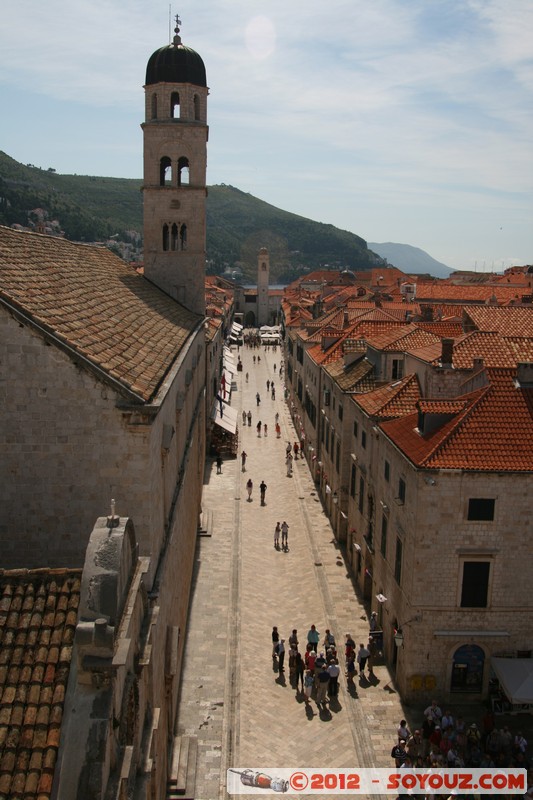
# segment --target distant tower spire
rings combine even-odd
[[[181,38],[179,34],[180,32],[180,27],[178,27],[182,24],[178,14],[175,15],[176,26],[174,30],[175,35],[173,39],[173,43],[175,47],[181,45]]]

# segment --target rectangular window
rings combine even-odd
[[[402,557],[403,545],[401,539],[397,536],[396,543],[395,566],[394,573],[396,582],[399,584],[401,583]]]
[[[392,366],[392,380],[397,380],[403,378],[403,359],[393,359]]]
[[[494,521],[495,500],[486,498],[470,498],[468,508],[468,520],[477,521]]]
[[[343,418],[343,406],[340,402],[339,404],[338,409],[338,416],[341,421]]]
[[[367,438],[366,433],[364,430],[362,430],[361,443],[363,449],[366,449],[366,442]]]
[[[336,456],[336,460],[335,464],[337,473],[339,472],[340,468],[340,449],[341,451],[340,439],[337,439]]]
[[[363,514],[364,506],[364,501],[365,483],[364,478],[360,476],[359,485],[359,491],[358,508],[360,513]]]
[[[386,460],[385,459],[384,466],[384,475],[385,481],[389,482],[390,480],[390,463]]]
[[[357,441],[358,435],[358,423],[355,421],[354,420],[353,427],[353,435]]]
[[[465,561],[463,564],[463,569],[461,599],[461,607],[482,608],[487,607],[488,601],[488,593],[490,570],[490,562],[484,561]]]
[[[356,469],[355,464],[352,464],[351,470],[350,481],[350,494],[353,499],[355,499],[356,476]]]
[[[402,505],[405,503],[406,491],[406,486],[405,481],[401,478],[399,479],[398,488],[398,499]]]
[[[386,558],[387,545],[388,523],[388,518],[384,513],[382,516],[381,535],[381,539],[380,548],[382,556]]]

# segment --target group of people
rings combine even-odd
[[[498,768],[512,767],[530,769],[530,760],[528,756],[528,742],[519,730],[513,734],[506,725],[497,730],[493,711],[487,710],[480,725],[475,722],[467,724],[461,715],[456,716],[449,708],[443,712],[437,701],[433,700],[425,710],[422,725],[411,732],[405,719],[401,720],[397,729],[397,740],[390,751],[396,767],[409,768],[445,767]]]
[[[297,629],[293,629],[286,646],[286,640],[279,636],[278,628],[274,626],[272,630],[272,658],[279,674],[283,675],[285,671],[285,658],[288,651],[289,680],[294,689],[301,689],[306,707],[310,704],[313,696],[318,706],[326,705],[329,696],[330,700],[338,694],[338,680],[341,669],[337,655],[334,636],[327,629],[323,642],[323,650],[319,650],[320,635],[313,623],[308,631],[305,644],[305,649],[302,655]]]
[[[289,527],[286,521],[280,524],[279,520],[275,526],[274,535],[274,547],[276,550],[280,550],[280,539],[281,541],[281,550],[288,552],[288,535]]]
[[[307,633],[304,652],[302,653],[297,629],[293,629],[287,644],[286,639],[280,638],[277,626],[272,628],[272,657],[279,673],[285,673],[285,658],[288,651],[289,674],[291,686],[297,690],[301,687],[306,707],[314,698],[318,706],[323,706],[338,695],[342,656],[338,652],[335,637],[328,628],[321,642],[321,635],[313,623]],[[346,634],[343,654],[345,674],[348,685],[352,684],[358,668],[360,674],[364,674],[366,668],[371,675],[375,651],[371,652],[362,642],[356,652],[356,644],[350,634]],[[280,540],[275,532],[275,543]]]
[[[265,506],[265,502],[267,486],[263,479],[259,486],[260,492],[260,498],[261,506]],[[248,496],[248,502],[252,502],[253,482],[250,477],[246,483],[246,488]],[[241,459],[243,464],[243,472],[245,468],[246,459],[246,455],[243,450],[243,455],[241,455]]]

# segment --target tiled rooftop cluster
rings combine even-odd
[[[50,797],[60,740],[61,725],[79,605],[81,570],[24,570],[0,571],[0,799],[43,800]]]
[[[323,368],[344,392],[351,392],[356,403],[379,424],[405,456],[419,467],[487,471],[531,471],[533,463],[533,387],[517,383],[517,364],[533,364],[533,304],[516,305],[518,292],[527,299],[529,272],[523,267],[519,278],[514,272],[512,286],[484,280],[471,285],[462,282],[417,280],[417,304],[399,302],[400,282],[396,271],[378,270],[364,278],[357,272],[355,283],[349,288],[317,272],[305,277],[306,287],[316,278],[315,304],[311,288],[306,291],[306,305],[314,316],[311,322],[304,323],[298,313],[299,281],[287,288],[284,308],[287,326],[297,330],[300,341],[306,345],[306,357],[318,368]],[[383,380],[370,363],[376,357],[363,352],[367,348],[383,357],[411,356],[429,369],[446,367],[464,373],[463,384],[455,382],[457,397],[438,398],[424,397],[418,379],[412,374],[383,386]],[[418,429],[419,413],[431,416],[432,422],[426,434]],[[345,344],[358,341],[359,356],[345,361],[344,356],[351,351]],[[469,384],[468,370],[473,380],[475,372],[484,374],[475,387]],[[443,339],[448,341],[445,361]],[[409,310],[404,314],[398,313],[403,307]],[[384,288],[392,299],[385,299]],[[360,298],[364,286],[366,298]]]
[[[201,319],[187,310],[130,268],[107,248],[76,244],[60,239],[0,227],[1,298],[31,322],[41,327],[45,333],[87,359],[145,402],[153,398],[181,348]]]

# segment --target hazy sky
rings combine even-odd
[[[486,269],[533,262],[533,1],[529,0],[317,0],[185,0],[171,9],[182,17],[181,39],[204,58],[210,90],[209,104],[208,184],[230,184],[285,210],[355,232],[370,242],[396,241],[418,246],[452,267]],[[19,161],[67,173],[141,178],[142,174],[142,132],[145,67],[151,52],[169,42],[169,5],[148,0],[3,0],[0,34],[0,149]]]

